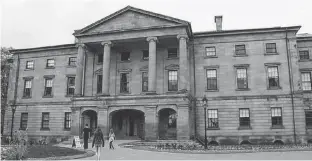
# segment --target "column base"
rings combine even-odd
[[[157,94],[156,91],[149,91],[144,93],[146,94],[144,95],[156,95]]]

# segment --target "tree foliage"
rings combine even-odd
[[[1,110],[5,110],[6,109],[7,101],[7,93],[9,77],[10,67],[9,62],[10,64],[10,59],[12,58],[12,54],[8,51],[14,49],[11,47],[7,48],[5,47],[1,47]]]

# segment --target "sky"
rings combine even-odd
[[[1,0],[1,20],[0,45],[6,47],[12,47],[16,49],[75,43],[73,34],[74,30],[80,29],[100,19],[129,5],[138,8],[166,15],[191,22],[193,32],[206,31],[215,30],[214,16],[219,15],[223,16],[223,30],[270,27],[299,25],[302,26],[298,33],[312,33],[312,0]]]

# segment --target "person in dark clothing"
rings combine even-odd
[[[88,134],[91,134],[91,130],[92,129],[88,128],[88,124],[87,123],[84,129],[83,129],[84,143],[84,149],[88,149],[88,140],[90,135]]]
[[[93,140],[92,147],[93,149],[94,145],[96,146],[96,150],[97,160],[100,160],[100,156],[101,146],[104,147],[105,143],[103,134],[100,128],[97,128],[94,134],[94,138]]]

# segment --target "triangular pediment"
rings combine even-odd
[[[116,12],[90,25],[80,30],[75,31],[75,34],[86,34],[99,33],[111,31],[122,31],[138,29],[145,29],[159,27],[168,27],[173,26],[188,25],[188,22],[167,16],[158,14],[129,6]]]

